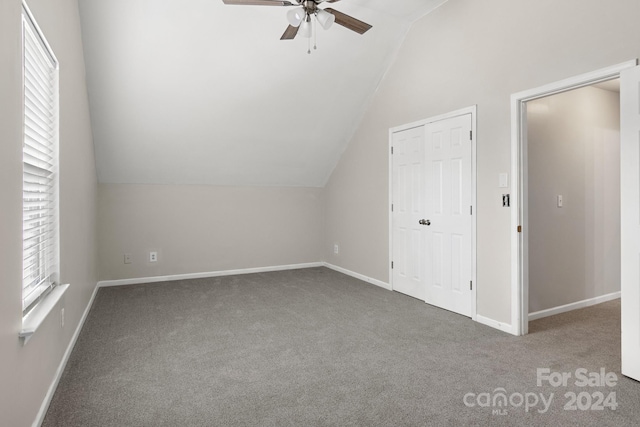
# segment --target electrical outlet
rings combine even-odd
[[[61,308],[61,313],[60,317],[61,321],[61,326],[63,329],[65,322],[65,309],[63,308]]]
[[[149,262],[157,262],[158,260],[158,253],[156,252],[150,252],[149,255]]]
[[[129,253],[125,253],[124,256],[124,264],[131,264],[132,262],[132,255]]]
[[[338,244],[334,244],[334,254],[338,255],[339,253],[339,246]]]

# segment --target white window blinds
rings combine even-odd
[[[58,257],[58,206],[57,195],[58,151],[57,147],[58,133],[58,64],[56,59],[29,11],[23,5],[23,72],[24,94],[23,183],[23,313],[27,311],[36,304],[41,296],[55,285],[58,279],[59,264]]]

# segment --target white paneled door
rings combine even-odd
[[[472,155],[471,114],[469,114],[428,124],[425,128],[425,169],[427,180],[427,197],[425,216],[430,225],[425,227],[429,258],[427,264],[425,302],[467,316],[471,316],[472,242],[472,178],[471,159]]]
[[[622,373],[627,376],[640,381],[640,66],[621,72],[621,245],[621,260],[622,328],[621,332],[622,350]]]
[[[393,258],[392,279],[393,289],[397,291],[419,299],[424,300],[425,290],[424,276],[426,253],[425,237],[423,226],[419,224],[425,208],[424,147],[425,149],[424,126],[394,133],[392,139],[393,149],[392,162],[392,248]]]
[[[422,126],[393,134],[392,195],[392,257],[394,264],[392,272],[393,289],[424,300],[428,303],[467,316],[472,316],[472,182],[472,141],[471,134],[472,118],[471,113],[428,123]]]

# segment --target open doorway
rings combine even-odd
[[[619,78],[532,100],[525,103],[526,117],[526,173],[523,177],[527,190],[523,205],[528,221],[528,320],[531,321],[620,298],[620,91]],[[536,328],[530,323],[530,332],[552,323],[535,322]]]
[[[516,335],[528,334],[529,312],[529,267],[528,262],[529,234],[528,213],[526,208],[527,196],[527,132],[527,102],[621,78],[620,100],[621,128],[621,153],[624,149],[632,154],[636,134],[633,130],[635,125],[627,117],[633,114],[635,104],[633,98],[636,93],[633,89],[638,60],[633,60],[620,64],[517,93],[511,95],[512,139],[512,162],[511,212],[512,230],[511,238],[512,258],[512,333]],[[621,197],[622,227],[621,237],[623,250],[630,240],[624,232],[626,211],[633,212],[633,197],[625,199]],[[625,185],[633,187],[635,182],[632,173],[625,173],[627,169],[633,172],[639,165],[621,163],[622,176],[621,185],[623,195]],[[625,283],[633,283],[625,279],[625,272],[634,266],[625,261],[625,250],[622,254],[622,292],[621,297],[624,316],[625,296]],[[631,288],[633,294],[636,288]],[[635,319],[631,323],[635,326]],[[621,159],[626,157],[621,154]]]
[[[621,373],[640,382],[640,285],[640,270],[637,265],[640,254],[640,161],[640,69],[637,59],[610,67],[511,95],[512,127],[512,175],[513,179],[512,194],[512,264],[512,333],[519,335],[527,334],[529,318],[528,233],[528,216],[524,205],[527,199],[526,164],[526,103],[533,100],[614,79],[620,77],[620,170],[621,254]]]

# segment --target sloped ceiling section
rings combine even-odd
[[[317,49],[307,54],[308,40],[299,36],[293,41],[279,41],[287,25],[285,7],[244,6],[223,5],[222,0],[80,0],[82,26],[90,104],[99,180],[106,183],[187,184],[320,187],[324,185],[353,133],[367,104],[411,22],[439,6],[444,0],[342,0],[331,7],[374,25],[373,29],[361,36],[335,24],[329,31],[317,30]]]

